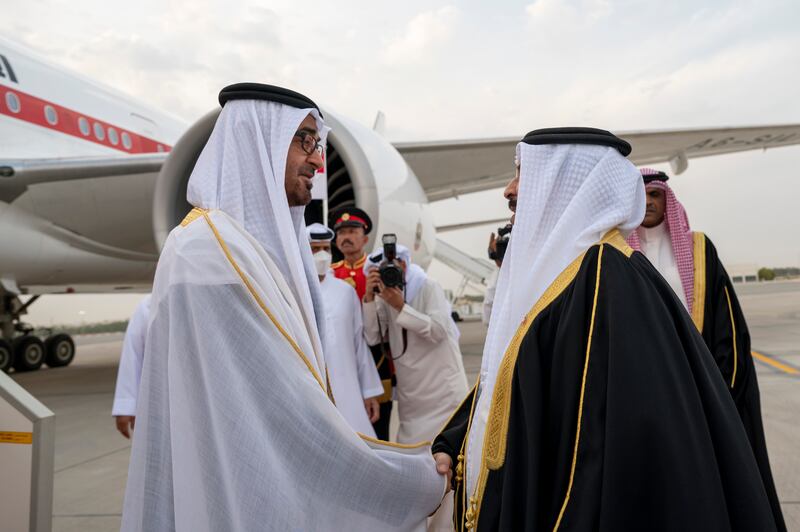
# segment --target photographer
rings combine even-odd
[[[493,271],[487,282],[482,311],[482,322],[488,326],[491,315],[499,272],[509,241],[512,226],[509,224],[504,227],[499,228],[496,238],[495,233],[491,233],[488,249],[488,255],[490,260],[494,261],[498,269]]]
[[[398,403],[399,425],[397,439],[398,443],[415,443],[432,438],[465,396],[468,388],[457,338],[457,329],[451,317],[449,304],[440,285],[429,278],[419,266],[411,264],[409,250],[403,246],[389,243],[384,235],[384,248],[372,254],[365,265],[367,277],[363,308],[364,330],[368,343],[377,344],[387,332],[397,375],[396,399]]]

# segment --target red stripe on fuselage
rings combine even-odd
[[[0,85],[0,114],[4,115],[69,135],[127,153],[150,153],[171,150],[171,146],[121,128],[110,123],[36,97],[7,86]],[[8,106],[8,93],[14,93],[19,100],[19,111],[15,113]],[[57,117],[57,123],[51,124],[47,119],[45,113],[45,106],[50,106],[55,110]],[[81,117],[85,118],[89,125],[89,132],[86,136],[80,131],[79,122]],[[103,140],[98,139],[95,135],[95,124],[99,124],[103,129]],[[117,145],[112,143],[109,134],[109,128],[113,128],[117,134]],[[131,138],[130,148],[126,148],[123,142],[123,132]]]

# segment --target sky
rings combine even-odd
[[[799,123],[797,88],[800,84],[800,3],[793,1],[679,1],[665,2],[589,0],[375,2],[172,1],[113,2],[90,0],[0,0],[0,33],[33,49],[55,62],[89,76],[190,123],[215,106],[218,89],[231,82],[254,80],[292,87],[311,96],[322,105],[370,126],[378,110],[386,114],[386,135],[391,142],[511,136],[544,126],[585,125],[618,131]],[[669,181],[687,209],[693,227],[710,235],[725,263],[767,266],[800,266],[800,226],[798,215],[800,146],[691,160],[687,171]],[[112,319],[129,315],[138,296],[51,296],[33,306],[32,322],[95,321],[94,314]],[[488,191],[434,204],[435,221],[441,225],[501,217],[508,214],[500,191]],[[490,226],[439,235],[469,253],[484,256]],[[447,288],[456,288],[460,277],[436,262],[428,271]]]

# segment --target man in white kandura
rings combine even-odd
[[[303,220],[305,206],[310,201],[312,177],[323,164],[322,151],[328,130],[315,103],[301,94],[274,86],[248,83],[226,87],[219,96],[223,109],[189,179],[187,200],[196,208],[170,233],[159,261],[154,286],[136,424],[122,519],[122,531],[251,531],[418,530],[441,502],[446,479],[438,475],[428,447],[408,448],[377,443],[355,433],[331,401],[321,339],[326,337],[322,299]]]
[[[135,424],[136,407],[144,353],[144,346],[147,330],[149,314],[149,307],[151,296],[147,294],[137,306],[127,326],[123,342],[123,347],[119,364],[112,411],[117,429],[125,438],[130,438]]]
[[[335,235],[331,229],[319,223],[315,223],[306,227],[315,265],[320,281],[320,286],[325,309],[327,338],[325,356],[329,374],[331,388],[337,408],[356,431],[374,438],[375,434],[372,424],[379,419],[380,409],[377,397],[385,392],[364,336],[361,306],[356,293],[350,285],[334,276],[330,269],[332,260],[331,243]]]

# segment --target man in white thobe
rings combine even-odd
[[[329,373],[331,387],[337,408],[356,431],[374,438],[375,434],[372,424],[379,419],[380,411],[377,397],[383,394],[383,387],[371,354],[364,337],[361,305],[355,292],[350,285],[334,276],[330,270],[332,260],[331,242],[335,235],[331,229],[319,223],[307,226],[307,231],[316,269],[319,276],[326,317],[326,332],[328,339],[326,345],[325,358]]]
[[[111,416],[114,416],[117,429],[124,437],[129,438],[134,429],[136,409],[144,352],[144,346],[149,315],[149,307],[151,296],[147,294],[137,306],[127,326],[123,342],[123,347],[120,359]]]
[[[328,130],[315,103],[301,94],[274,86],[246,83],[224,88],[219,97],[223,108],[190,176],[186,199],[196,208],[171,232],[164,245],[155,278],[132,451],[122,519],[122,531],[234,531],[418,530],[440,503],[445,487],[445,478],[437,474],[429,447],[398,448],[357,435],[331,402],[322,340],[326,337],[322,299],[303,220],[305,207],[311,200],[312,179],[323,163],[322,155]]]

